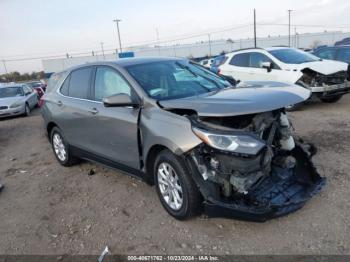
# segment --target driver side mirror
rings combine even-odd
[[[103,101],[102,101],[105,107],[124,107],[128,106],[137,107],[139,106],[139,104],[133,101],[131,97],[128,94],[122,93],[114,95],[104,98]]]
[[[271,72],[272,67],[272,63],[270,62],[262,62],[261,65],[261,67],[267,69],[268,72]]]

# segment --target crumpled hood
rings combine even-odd
[[[159,101],[159,105],[165,109],[188,109],[195,110],[199,116],[230,116],[250,114],[270,111],[288,106],[289,105],[296,104],[308,99],[311,94],[309,90],[296,85],[289,85],[273,82],[249,82],[248,84],[237,88],[232,88],[224,89],[214,93],[210,93],[198,96],[178,99]]]
[[[0,106],[8,106],[8,107],[17,102],[20,103],[23,101],[23,97],[9,97],[7,98],[0,98]]]
[[[296,69],[300,71],[304,69],[308,68],[324,75],[328,75],[331,74],[341,71],[347,71],[348,64],[343,62],[328,60],[321,60],[323,61],[318,61],[306,63],[295,65],[290,65],[289,69],[293,70]]]

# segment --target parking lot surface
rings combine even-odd
[[[93,164],[85,162],[70,168],[61,167],[54,157],[49,143],[45,136],[42,120],[38,109],[29,117],[23,117],[0,120],[0,183],[5,183],[5,188],[0,194],[0,254],[100,254],[107,244],[113,254],[286,254],[350,254],[350,122],[350,94],[335,104],[326,104],[318,102],[311,102],[297,111],[290,114],[297,134],[318,147],[318,154],[313,158],[320,173],[328,179],[326,188],[302,209],[290,215],[263,223],[246,222],[229,219],[199,217],[186,221],[178,221],[169,216],[158,201],[154,188],[121,173]],[[96,171],[95,175],[87,176],[91,168]]]

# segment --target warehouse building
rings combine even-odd
[[[186,57],[195,58],[209,56],[216,56],[223,52],[228,52],[243,48],[248,48],[254,46],[254,39],[250,38],[250,39],[233,40],[229,39],[226,40],[204,41],[191,44],[183,44],[149,47],[151,46],[140,46],[129,48],[125,51],[133,52],[136,57],[149,56],[161,56]],[[350,32],[331,31],[333,32],[297,34],[291,36],[291,46],[299,48],[313,48],[322,45],[334,45],[335,42],[350,36]],[[66,58],[62,58],[42,60],[43,67],[45,72],[54,72],[61,71],[69,67],[90,62],[118,59],[117,53],[112,54],[83,56],[73,57],[69,56]],[[257,46],[262,47],[288,45],[288,36],[275,36],[273,37],[257,38]]]

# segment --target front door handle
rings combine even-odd
[[[99,111],[95,108],[93,108],[87,111],[91,112],[90,113],[94,115],[98,113]]]
[[[59,102],[58,100],[57,105],[61,107],[63,104],[60,100]]]

